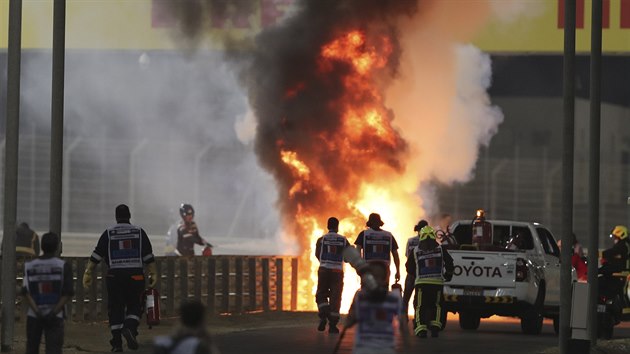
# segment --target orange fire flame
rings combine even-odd
[[[387,36],[377,35],[367,37],[365,33],[354,29],[321,47],[317,70],[320,75],[331,74],[335,68],[344,67],[342,82],[345,90],[334,102],[326,102],[338,109],[341,122],[334,136],[319,136],[320,145],[313,146],[310,154],[292,150],[283,146],[279,151],[281,161],[287,166],[293,179],[287,196],[296,205],[294,219],[290,221],[308,242],[303,242],[306,248],[300,260],[300,288],[303,292],[299,302],[299,310],[312,310],[316,308],[314,298],[316,287],[318,262],[314,254],[315,241],[326,232],[325,223],[328,217],[335,216],[340,219],[340,234],[347,236],[351,244],[362,229],[368,214],[372,212],[380,213],[385,223],[384,229],[393,232],[398,242],[401,261],[400,269],[404,278],[404,246],[420,213],[420,201],[415,193],[416,183],[403,178],[401,160],[405,159],[406,146],[392,125],[392,114],[384,107],[383,99],[374,76],[386,66],[394,48]],[[346,265],[341,312],[347,312],[355,291],[359,289],[359,278],[350,267]],[[340,190],[328,174],[334,174],[335,170],[327,170],[327,161],[322,161],[322,156],[337,159],[336,163],[351,166],[350,173],[341,176],[346,187]],[[293,99],[306,89],[308,84],[301,83],[285,93],[285,99]],[[395,273],[392,262],[392,282]]]

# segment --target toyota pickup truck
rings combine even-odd
[[[472,224],[470,220],[461,220],[452,224],[451,229],[459,246],[451,246],[448,250],[454,261],[454,275],[451,281],[444,283],[444,306],[446,311],[459,313],[459,322],[461,329],[474,330],[478,328],[481,318],[487,318],[494,315],[517,317],[521,319],[522,332],[528,334],[537,334],[541,332],[544,317],[552,318],[557,332],[560,300],[560,251],[552,234],[546,227],[538,223],[494,220],[488,220],[492,226],[492,238],[490,243],[481,245],[472,243]]]

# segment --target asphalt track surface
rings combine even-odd
[[[270,312],[266,313],[217,316],[209,319],[208,328],[222,354],[241,354],[245,353],[260,354],[304,353],[331,354],[340,336],[317,331],[318,316],[313,312]],[[399,336],[397,342],[397,353],[429,353],[433,354],[480,353],[486,354],[499,353],[541,353],[552,354],[557,353],[558,337],[554,334],[551,321],[545,320],[543,331],[540,335],[525,335],[521,333],[519,319],[498,317],[482,320],[479,330],[465,331],[460,329],[457,316],[449,313],[449,318],[445,331],[441,333],[439,338],[420,339],[413,336],[409,328],[406,342]],[[109,330],[105,321],[88,323],[67,322],[63,354],[82,354],[109,353]],[[139,336],[140,350],[134,351],[124,348],[126,353],[145,354],[153,353],[152,343],[155,336],[170,334],[175,328],[179,319],[171,318],[164,320],[162,324],[150,330],[142,323]],[[613,351],[598,351],[598,353],[612,353],[617,354],[630,352],[630,323],[623,323],[615,327],[614,339],[622,339],[620,347]],[[18,321],[15,330],[14,353],[25,353],[25,334],[24,321]],[[338,354],[351,353],[355,333],[351,329],[343,339]],[[620,341],[603,341],[612,344]]]
[[[440,337],[422,339],[414,337],[410,328],[408,337],[405,341],[401,335],[397,339],[397,353],[429,353],[433,354],[444,353],[481,353],[485,354],[500,353],[539,353],[545,350],[558,345],[558,338],[554,333],[551,320],[546,320],[541,335],[526,335],[521,333],[520,322],[517,318],[495,317],[483,320],[479,328],[474,331],[465,331],[460,329],[456,315],[450,316],[445,331],[440,333]],[[221,335],[216,338],[217,342],[222,354],[253,353],[260,354],[295,353],[306,354],[311,353],[323,354],[332,353],[339,336],[316,331],[317,322],[315,318],[311,326],[304,325],[286,328],[252,330]],[[338,354],[347,354],[352,352],[353,339],[354,334],[353,330],[349,330],[343,338]],[[615,328],[614,338],[630,338],[630,324],[625,323]]]

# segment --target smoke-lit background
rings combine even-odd
[[[64,230],[76,232],[97,232],[114,221],[113,210],[118,203],[130,204],[133,220],[155,235],[165,234],[170,223],[179,220],[179,203],[186,202],[194,205],[198,222],[204,236],[209,238],[250,237],[254,232],[258,238],[273,237],[277,230],[277,216],[273,204],[273,184],[257,165],[249,145],[237,139],[235,123],[244,118],[247,109],[245,99],[228,67],[222,64],[221,57],[212,53],[199,53],[192,57],[181,53],[122,53],[79,51],[71,51],[67,53],[64,176]],[[27,52],[23,65],[22,87],[19,196],[18,219],[30,222],[35,229],[45,229],[48,221],[48,160],[50,108],[50,53]]]
[[[202,235],[215,244],[242,243],[263,239],[267,252],[298,251],[285,246],[282,230],[277,183],[255,152],[256,131],[261,132],[258,112],[249,105],[255,97],[247,85],[247,69],[257,55],[255,33],[248,36],[216,35],[217,14],[229,12],[235,28],[259,1],[197,1],[192,8],[180,7],[185,2],[153,1],[167,9],[177,25],[170,33],[176,49],[68,49],[66,56],[64,197],[63,230],[74,233],[99,233],[112,222],[114,205],[125,202],[132,207],[132,220],[160,238],[179,217],[177,212],[180,202],[193,203]],[[418,10],[389,20],[399,30],[402,50],[394,81],[387,87],[385,105],[395,113],[392,124],[402,135],[409,150],[403,175],[404,189],[418,194],[424,202],[403,222],[411,226],[424,210],[428,214],[450,212],[457,218],[469,217],[478,206],[488,208],[490,217],[544,221],[559,233],[559,164],[561,140],[561,56],[495,54],[491,57],[466,44],[489,19],[515,21],[524,16],[537,16],[535,2],[469,1],[469,8],[451,8],[461,2],[421,1]],[[51,57],[49,50],[25,48],[22,59],[22,86],[18,218],[43,231],[47,228]],[[623,94],[628,65],[623,57],[604,57],[603,174],[612,181],[603,186],[602,231],[627,220],[627,211],[622,207],[628,192],[628,95]],[[586,132],[587,102],[578,100],[576,204],[578,239],[584,238],[586,207],[585,192]],[[68,30],[81,28],[81,34],[96,44],[110,33],[90,31],[90,19],[98,14],[88,12],[68,19]],[[588,58],[578,57],[578,95],[588,98]],[[287,11],[288,20],[279,21],[260,37],[283,36],[282,29],[302,7],[296,6]],[[4,130],[6,107],[6,71],[0,73],[0,129]],[[298,52],[306,43],[292,32],[291,43]],[[0,52],[0,65],[6,68],[6,51]],[[25,16],[49,16],[48,12],[39,15],[25,10]],[[213,43],[224,43],[229,50],[217,49]],[[402,6],[414,6],[416,1],[401,1]],[[343,1],[350,7],[361,1]],[[432,154],[423,152],[429,146]]]
[[[233,68],[225,63],[221,51],[200,50],[193,53],[185,51],[125,51],[71,50],[66,53],[63,229],[70,232],[99,233],[114,220],[114,207],[120,203],[130,204],[133,220],[157,238],[166,233],[170,224],[179,221],[179,205],[184,202],[193,204],[202,235],[215,244],[217,239],[274,239],[278,229],[278,215],[274,205],[275,194],[270,177],[259,168],[251,149],[251,142],[239,140],[237,134],[247,134],[246,128],[241,127],[247,113],[246,99],[235,78]],[[28,222],[35,230],[46,230],[48,223],[49,154],[51,65],[50,52],[43,50],[24,50],[22,64],[22,82],[18,208],[18,220]],[[265,249],[257,248],[259,252],[280,252],[272,243]],[[3,97],[1,119],[6,113]],[[2,92],[4,98],[7,85],[2,85]],[[2,65],[7,63],[3,54]]]

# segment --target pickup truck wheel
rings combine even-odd
[[[544,306],[544,302],[546,287],[545,281],[541,281],[538,291],[537,298],[531,310],[524,314],[521,318],[521,328],[523,333],[526,334],[535,335],[540,334],[543,325],[543,321],[542,310]]]
[[[558,317],[557,315],[553,317],[553,326],[554,332],[557,336],[559,333],[559,315]]]
[[[461,328],[465,330],[477,330],[480,324],[480,316],[477,314],[473,312],[460,312],[459,315],[459,323]]]
[[[521,318],[521,329],[524,334],[528,334],[535,335],[540,334],[543,324],[543,316],[538,313],[531,313]]]
[[[604,339],[611,339],[613,335],[614,329],[614,325],[615,325],[613,317],[608,313],[602,313],[604,314],[599,314],[598,318],[597,329],[598,333],[598,337]]]

